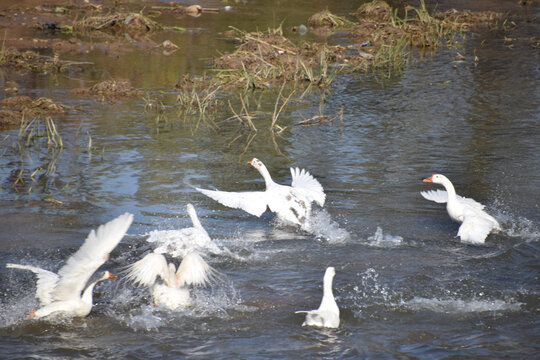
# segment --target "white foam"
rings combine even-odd
[[[414,297],[413,299],[403,302],[402,305],[412,310],[418,311],[425,310],[442,313],[471,313],[491,311],[519,311],[523,304],[518,302],[508,302],[496,299],[494,300],[483,300],[473,299],[469,300],[455,299],[446,299]]]

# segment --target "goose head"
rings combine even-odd
[[[102,277],[99,277],[98,281],[102,281],[103,280],[117,278],[117,276],[108,271],[104,271],[101,276]]]
[[[328,281],[332,279],[335,275],[336,274],[335,269],[334,267],[328,267],[325,272],[324,279],[326,281]]]
[[[444,175],[438,174],[434,174],[429,177],[424,179],[423,178],[423,182],[433,183],[440,184],[444,184],[442,183],[448,182],[448,177],[447,179]]]
[[[264,164],[259,159],[255,158],[254,158],[250,161],[248,161],[248,164],[252,165],[255,168],[259,170],[264,167]]]

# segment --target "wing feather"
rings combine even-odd
[[[291,186],[297,191],[307,198],[310,202],[314,201],[320,205],[320,207],[324,205],[326,196],[323,189],[322,185],[308,172],[304,169],[294,168],[290,168],[292,179]]]
[[[439,190],[434,190],[424,191],[420,192],[421,194],[425,199],[439,203],[446,203],[448,199],[448,195],[446,191],[438,189]]]
[[[458,199],[458,201],[477,210],[483,210],[485,206],[471,198],[461,197],[463,196],[456,195]]]
[[[36,297],[40,302],[42,306],[49,305],[52,301],[52,293],[56,285],[59,278],[57,274],[34,266],[28,265],[23,265],[7,263],[6,266],[8,268],[14,268],[18,269],[29,270],[33,272],[37,275],[38,280],[36,286]]]
[[[229,207],[243,210],[255,216],[260,217],[266,210],[268,202],[265,192],[229,192],[203,189],[199,188],[194,188],[198,191],[218,202]]]
[[[493,228],[494,224],[490,219],[484,217],[476,216],[466,216],[459,229],[458,234],[462,242],[477,244],[483,244],[487,236]]]
[[[68,258],[66,263],[58,272],[60,279],[52,295],[54,299],[58,301],[71,299],[80,297],[81,292],[84,288],[88,280],[97,269],[108,259],[110,252],[114,249],[124,236],[132,222],[133,218],[132,214],[126,213],[99,227],[96,231],[92,230],[81,247],[72,256]]]
[[[164,281],[168,281],[168,277],[169,271],[166,259],[162,254],[150,253],[140,260],[128,266],[124,272],[126,273],[126,279],[138,285],[143,285],[150,286],[154,284],[157,276],[160,276]]]
[[[184,258],[179,266],[176,276],[180,286],[185,285],[206,285],[217,272],[205,262],[201,255],[196,252],[193,252],[184,257]]]

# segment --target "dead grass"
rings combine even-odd
[[[52,115],[56,115],[64,113],[67,107],[56,103],[48,98],[40,98],[33,100],[27,96],[13,96],[1,100],[0,104],[4,109],[0,110],[0,129],[6,129],[19,126],[23,119],[31,119],[40,118]]]
[[[115,102],[124,98],[142,96],[143,92],[133,87],[129,81],[124,79],[118,80],[108,80],[100,82],[88,88],[81,88],[72,90],[72,94],[79,96],[90,96],[97,97],[101,101]]]
[[[127,34],[133,37],[141,36],[153,31],[161,30],[163,26],[140,13],[115,13],[108,15],[91,16],[78,21],[73,22],[73,32],[85,33],[98,31],[103,32],[117,36],[122,36]]]

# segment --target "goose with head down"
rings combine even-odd
[[[420,192],[422,196],[427,199],[439,203],[446,203],[447,212],[452,220],[461,223],[458,234],[462,242],[477,244],[483,244],[486,238],[491,231],[497,231],[501,229],[497,220],[485,212],[483,205],[470,198],[462,197],[456,194],[455,188],[449,179],[443,175],[439,174],[435,174],[423,180],[425,182],[440,184],[444,186],[446,191],[442,190],[433,190]]]
[[[255,216],[260,217],[268,208],[277,215],[278,218],[286,222],[300,226],[305,230],[310,230],[311,203],[315,202],[321,206],[324,205],[326,195],[320,183],[311,175],[306,170],[297,168],[291,168],[292,182],[290,186],[275,183],[265,165],[258,158],[254,158],[248,163],[258,170],[265,180],[266,187],[266,191],[229,192],[196,188],[200,192],[226,206],[243,210]]]
[[[133,214],[126,213],[99,227],[96,231],[92,230],[83,244],[78,251],[68,258],[66,264],[56,273],[29,265],[9,264],[5,267],[29,270],[38,275],[36,295],[41,304],[41,308],[30,314],[29,318],[39,319],[43,317],[60,315],[74,317],[84,317],[88,315],[92,308],[94,286],[100,281],[117,277],[108,271],[97,273],[92,277],[95,271],[108,259],[109,255],[125,235],[133,219]]]

